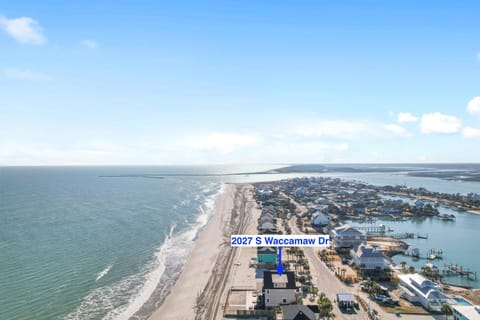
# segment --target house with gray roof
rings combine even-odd
[[[330,241],[332,242],[335,249],[357,248],[361,244],[365,244],[367,240],[367,235],[363,230],[359,230],[347,224],[335,228],[330,231]]]
[[[283,320],[318,320],[319,316],[318,311],[316,314],[313,310],[313,308],[309,308],[308,306],[295,304],[296,305],[288,305],[282,306],[282,316]]]
[[[375,270],[382,270],[387,269],[389,265],[386,258],[382,252],[375,246],[369,246],[362,244],[355,249],[352,249],[350,253],[354,263],[359,266],[363,270],[368,270],[366,271]]]
[[[262,234],[275,234],[277,233],[277,229],[275,225],[271,222],[268,222],[268,221],[259,225],[259,233]]]

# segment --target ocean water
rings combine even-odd
[[[273,169],[280,166],[251,165],[247,166],[169,167],[0,167],[0,319],[145,319],[160,303],[177,277],[198,233],[213,213],[216,198],[226,183],[268,181],[301,176],[317,176],[323,174],[243,174]],[[448,232],[454,240],[448,254],[456,249],[460,261],[479,271],[480,262],[474,259],[472,243],[480,242],[480,236],[476,231],[480,226],[480,215],[461,214],[454,225],[438,221],[419,222],[416,226],[420,232],[427,232],[432,235],[427,246],[435,247],[442,246],[442,236]],[[448,192],[480,192],[479,184],[447,181],[398,175],[369,173],[365,174],[341,174],[345,178],[352,178],[378,184],[404,184]],[[473,259],[462,260],[463,256]],[[405,228],[413,228],[405,223]],[[393,226],[400,231],[401,226]]]
[[[128,319],[133,315],[138,318],[144,318],[158,305],[178,275],[197,234],[213,213],[216,196],[226,182],[247,179],[243,176],[188,176],[192,174],[216,174],[269,169],[273,166],[220,166],[216,167],[28,167],[0,167],[0,319]]]

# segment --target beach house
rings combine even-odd
[[[330,231],[330,240],[333,244],[334,248],[337,250],[357,248],[361,244],[365,244],[367,240],[367,236],[365,232],[357,229],[346,224],[339,227],[335,228]]]
[[[259,225],[260,225],[266,222],[274,223],[275,221],[275,220],[272,214],[268,213],[262,213],[259,219],[258,220]]]
[[[296,302],[296,295],[297,289],[295,280],[295,276],[294,272],[290,271],[285,272],[280,276],[277,272],[271,271],[264,271],[263,280],[263,290],[265,307],[269,308],[283,305],[292,304]]]
[[[319,313],[318,306],[309,306],[296,304],[294,305],[286,305],[281,307],[282,311],[282,320],[315,320],[319,319]]]
[[[258,229],[260,234],[275,234],[277,233],[277,229],[275,225],[271,222],[267,221],[268,222],[263,222],[263,223],[259,225]]]
[[[452,300],[448,296],[444,294],[441,286],[427,279],[419,274],[399,274],[400,288],[403,292],[403,297],[413,303],[419,303],[427,310],[440,312],[442,305],[448,303]]]
[[[277,251],[276,247],[258,247],[257,250],[257,256],[258,266],[262,268],[266,268],[271,267],[276,265],[277,261]]]
[[[384,254],[376,247],[362,244],[357,247],[356,251],[355,249],[351,249],[351,256],[354,263],[358,266],[364,271],[368,272],[375,271],[382,271],[390,266],[389,265]]]
[[[325,214],[320,211],[316,211],[312,216],[312,225],[315,226],[325,226],[329,224],[329,217]]]

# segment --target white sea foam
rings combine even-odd
[[[199,231],[206,225],[209,219],[214,213],[216,196],[224,191],[224,184],[216,192],[208,196],[200,207],[199,214],[195,224],[189,229],[184,232],[177,235],[173,235],[175,227],[172,227],[164,242],[156,252],[155,257],[140,273],[123,278],[122,280],[110,285],[94,289],[83,300],[80,306],[65,318],[66,320],[81,319],[97,319],[104,315],[103,320],[126,320],[131,318],[150,298],[160,282],[165,272],[167,264],[167,256],[169,263],[178,263],[178,268],[183,264],[189,252],[192,248]],[[106,275],[109,271],[111,267],[110,265],[97,275],[97,281]],[[208,192],[213,191],[209,188]],[[129,301],[125,304],[126,299]]]
[[[101,279],[106,275],[107,275],[109,271],[110,271],[113,266],[113,264],[109,265],[103,270],[99,273],[98,274],[95,280],[97,282]]]

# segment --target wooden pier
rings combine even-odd
[[[471,270],[460,265],[454,264],[445,264],[443,268],[442,269],[442,274],[445,276],[459,276],[464,277],[465,275],[468,279],[476,281],[477,279],[477,272],[475,271],[469,271]]]
[[[363,226],[355,227],[356,229],[364,231],[368,234],[385,234],[387,229],[385,225],[380,225],[378,226]]]
[[[410,250],[407,250],[405,253],[406,256],[410,256],[414,258],[421,259],[433,260],[438,259],[442,259],[443,257],[443,250],[434,248],[429,250],[427,253],[421,253],[419,249],[418,248],[414,248]]]
[[[390,236],[396,239],[412,239],[416,236],[415,235],[414,233],[410,233],[404,232],[406,233],[401,233],[391,234]]]

